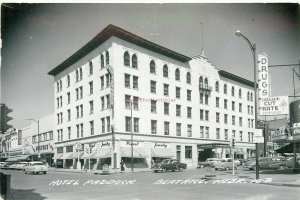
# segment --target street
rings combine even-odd
[[[26,174],[22,171],[2,170],[2,173],[11,174],[11,187],[12,199],[17,200],[34,200],[51,199],[56,200],[71,199],[73,200],[80,199],[168,199],[228,199],[232,200],[237,199],[257,200],[264,199],[299,199],[300,187],[294,187],[276,186],[245,182],[236,183],[222,182],[215,180],[201,180],[201,177],[208,173],[206,169],[191,169],[181,172],[153,173],[152,172],[124,173],[118,173],[107,175],[97,175],[90,173],[74,173],[50,171],[45,175],[31,175]],[[236,173],[243,174],[252,174],[255,172],[243,169],[239,169]],[[267,180],[268,174],[265,174],[261,180]],[[228,173],[223,171],[218,173]]]

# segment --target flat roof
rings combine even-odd
[[[237,82],[241,83],[254,88],[254,82],[250,81],[246,79],[230,73],[223,70],[219,70],[219,75],[221,76]]]
[[[66,69],[70,66],[78,61],[83,57],[95,49],[104,42],[111,37],[114,36],[136,45],[168,57],[184,63],[190,61],[191,58],[182,54],[176,52],[169,49],[147,40],[143,38],[129,32],[114,25],[110,24],[99,33],[91,40],[85,45],[72,55],[64,61],[49,72],[48,71],[48,75],[52,75],[54,76]]]

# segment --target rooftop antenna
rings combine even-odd
[[[202,39],[201,37],[202,41],[202,45],[201,56],[204,56],[203,41],[203,24],[201,21],[201,35]]]

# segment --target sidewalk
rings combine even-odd
[[[50,169],[49,167],[49,171],[59,172],[76,173],[95,173],[97,174],[106,173],[102,171],[104,170],[91,170],[90,172],[87,170],[68,169],[59,168],[55,168],[51,167]],[[125,169],[124,173],[131,173],[144,172],[151,172],[152,170],[148,168],[135,168],[134,167],[133,172],[131,172],[131,170],[132,169],[129,168]],[[121,173],[120,169],[110,169],[108,173],[109,174]]]

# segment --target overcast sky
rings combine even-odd
[[[203,44],[206,57],[218,68],[248,79],[253,81],[253,60],[250,48],[244,40],[235,36],[235,31],[240,30],[248,37],[250,41],[257,44],[257,52],[268,54],[270,64],[292,64],[299,63],[300,58],[299,41],[299,4],[294,4],[30,4],[21,8],[2,11],[2,43],[1,102],[6,104],[15,111],[10,115],[14,118],[11,122],[16,128],[22,128],[29,124],[24,118],[38,118],[54,112],[53,77],[46,74],[51,70],[66,59],[85,44],[109,24],[113,24],[149,40],[188,56],[200,55],[202,45],[201,36],[201,22],[203,22]],[[269,69],[272,79],[272,95],[293,95],[292,67],[282,67]],[[300,88],[299,81],[297,81],[296,89]]]

